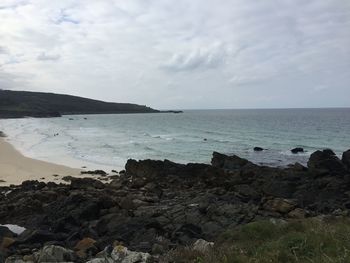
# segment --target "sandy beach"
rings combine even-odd
[[[23,156],[20,152],[15,149],[10,143],[6,142],[4,138],[0,138],[0,186],[3,186],[13,184],[21,184],[23,181],[28,180],[50,181],[61,182],[61,178],[64,176],[80,176],[80,170],[64,166],[42,161],[37,160]]]

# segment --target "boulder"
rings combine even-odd
[[[136,177],[143,177],[146,179],[151,179],[159,175],[164,169],[164,163],[163,161],[151,160],[146,160],[138,161],[131,159],[129,159],[125,165],[126,175]]]
[[[277,212],[283,214],[289,213],[291,211],[296,207],[296,203],[295,200],[279,198],[274,198],[276,199],[268,200],[263,206],[265,210],[273,212]]]
[[[304,149],[300,147],[296,147],[296,148],[291,149],[291,152],[294,154],[300,153],[304,152]]]
[[[42,244],[48,241],[52,241],[56,240],[56,236],[52,233],[44,230],[31,230],[27,229],[20,235],[18,237],[16,241],[16,244],[27,244],[40,243]]]
[[[69,250],[64,248],[60,246],[48,245],[50,246],[45,246],[45,247],[35,254],[36,259],[38,263],[45,262],[76,262],[77,257],[76,256],[72,250]]]
[[[13,256],[6,258],[5,263],[31,263],[33,262],[28,262],[24,261],[22,256]],[[0,253],[0,260],[1,258],[1,251]]]
[[[345,167],[341,160],[335,155],[333,151],[326,150],[320,151],[319,150],[313,153],[312,153],[307,164],[308,168],[313,171],[327,172],[331,171],[332,172],[340,172],[345,171]]]
[[[201,239],[199,239],[193,244],[192,249],[199,252],[204,253],[208,252],[214,245],[214,242],[209,242],[205,240]]]
[[[74,249],[79,257],[84,258],[85,258],[91,253],[95,254],[96,253],[98,252],[96,247],[95,246],[96,241],[94,239],[90,238],[85,238],[81,240],[75,245]]]
[[[4,226],[1,226],[0,224],[0,240],[5,237],[14,237],[15,234],[11,231],[10,231],[8,227]]]
[[[346,151],[342,154],[342,162],[349,170],[350,168],[350,149]]]
[[[15,243],[15,239],[14,239],[10,237],[4,237],[2,240],[1,244],[0,242],[0,251],[8,248],[13,244]]]
[[[101,170],[95,170],[93,171],[81,171],[82,176],[83,175],[87,174],[92,175],[97,175],[106,176],[107,174],[105,171]]]
[[[152,254],[155,255],[160,255],[164,253],[165,253],[166,250],[165,249],[163,245],[159,244],[155,243],[157,244],[153,244],[152,249]]]
[[[306,213],[305,210],[304,210],[300,208],[295,208],[295,209],[291,211],[288,213],[288,217],[295,219],[302,219],[306,217]]]
[[[146,263],[148,259],[152,258],[150,257],[152,256],[148,253],[138,252],[128,250],[126,247],[119,245],[112,250],[111,257],[114,261],[114,262],[121,263]]]
[[[307,169],[308,168],[304,166],[298,162],[296,162],[296,163],[288,165],[288,169],[289,168],[295,171],[306,171]]]
[[[240,169],[241,168],[246,165],[250,163],[248,160],[241,158],[235,155],[229,156],[217,152],[213,152],[213,156],[211,162],[212,166],[219,168],[230,170]]]
[[[83,188],[93,188],[102,189],[106,186],[101,181],[90,178],[73,178],[75,177],[71,178],[71,187],[74,188],[78,189]]]
[[[260,147],[254,147],[254,151],[263,151],[264,149]]]
[[[6,258],[6,255],[4,251],[3,253],[0,249],[0,263],[4,263]]]
[[[336,155],[333,150],[329,149],[324,149],[323,152],[328,155],[332,156],[333,154],[333,156]]]

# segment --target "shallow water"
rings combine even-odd
[[[128,158],[141,159],[168,159],[178,162],[200,162],[209,163],[213,150],[229,154],[233,153],[257,163],[275,166],[281,166],[297,161],[305,164],[310,153],[318,149],[331,148],[338,154],[350,148],[350,109],[280,109],[278,110],[208,110],[186,111],[182,114],[143,114],[67,116],[60,118],[49,118],[37,119],[31,118],[0,121],[0,129],[9,135],[8,140],[27,156],[77,167],[86,166],[91,169],[99,168],[110,169],[122,169]],[[295,147],[302,147],[308,151],[302,154],[292,155],[289,150]],[[262,152],[252,151],[256,145],[268,149]]]

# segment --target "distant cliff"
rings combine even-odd
[[[149,107],[141,105],[126,103],[116,103],[106,102],[90,99],[74,96],[58,94],[36,92],[18,91],[0,90],[0,118],[10,118],[33,117],[60,117],[61,115],[80,114],[107,114],[130,113],[155,113],[160,112]]]

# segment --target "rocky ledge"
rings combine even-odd
[[[350,150],[344,153],[341,160],[329,149],[311,154],[307,168],[297,163],[286,168],[275,168],[256,165],[237,156],[229,156],[214,152],[211,165],[191,163],[185,165],[167,161],[144,160],[140,161],[128,160],[124,172],[107,184],[91,178],[72,178],[69,185],[34,181],[27,181],[18,186],[0,187],[0,224],[12,224],[24,227],[26,231],[11,231],[11,226],[0,226],[0,262],[159,262],[160,255],[179,246],[197,243],[208,245],[205,240],[214,242],[219,235],[228,229],[254,221],[265,219],[284,219],[312,217],[325,214],[342,215],[347,216],[350,208]]]

